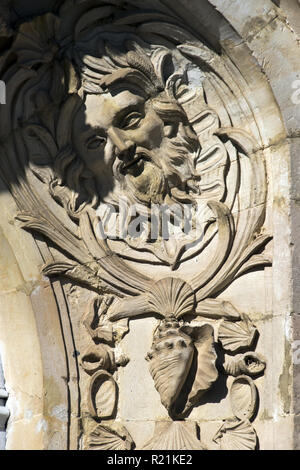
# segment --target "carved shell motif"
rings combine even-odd
[[[117,431],[107,426],[98,425],[90,435],[86,446],[87,450],[128,450],[133,449],[134,443],[130,435],[126,429],[122,427],[121,429]]]
[[[154,284],[152,290],[148,294],[148,301],[151,307],[151,311],[156,312],[162,315],[166,318],[171,317],[179,318],[189,313],[192,313],[195,304],[194,293],[190,286],[185,282],[180,279],[174,278],[164,278]]]
[[[193,338],[197,357],[196,361],[196,371],[191,389],[188,395],[183,413],[186,413],[190,408],[196,404],[204,393],[211,388],[212,384],[218,379],[218,372],[215,364],[217,356],[214,347],[214,331],[211,325],[205,324],[200,327],[183,327],[183,331],[190,330]]]
[[[213,441],[219,444],[221,450],[255,450],[257,441],[257,437],[254,429],[250,422],[247,420],[244,421],[236,420],[231,421],[227,420],[218,431],[214,437]]]
[[[247,353],[238,355],[235,358],[231,358],[226,361],[224,365],[224,368],[227,373],[236,377],[243,374],[248,375],[254,377],[262,373],[265,369],[266,365],[266,361],[263,356],[257,353],[253,352],[249,352]]]
[[[257,437],[254,429],[249,420],[253,417],[256,409],[258,396],[256,388],[252,379],[244,375],[242,375],[234,379],[230,389],[230,398],[232,410],[235,418],[225,421],[212,440],[220,445],[221,450],[255,450],[257,442]]]
[[[190,369],[195,351],[192,339],[186,334],[181,331],[178,321],[174,319],[174,321],[162,320],[154,336],[152,349],[148,354],[146,358],[150,363],[150,372],[154,381],[155,386],[160,395],[162,403],[166,408],[169,411],[179,395],[184,384]]]
[[[256,409],[258,398],[256,386],[251,378],[245,375],[241,375],[234,379],[230,389],[230,398],[232,410],[235,416],[241,420],[248,419],[252,418]]]
[[[115,365],[115,361],[114,354],[113,350],[105,345],[101,344],[95,345],[90,346],[83,356],[81,360],[81,364],[86,373],[90,374],[90,375],[98,371],[99,369],[110,370],[114,369]]]
[[[174,421],[172,422],[156,422],[153,437],[143,446],[142,450],[204,450],[205,448],[198,439],[197,434],[197,427],[195,422]]]
[[[236,352],[242,349],[251,347],[255,336],[257,332],[256,328],[252,325],[250,321],[244,321],[246,320],[232,323],[228,321],[224,321],[220,326],[219,331],[219,339],[225,351]]]
[[[93,376],[90,383],[89,392],[89,401],[88,399],[89,410],[92,417],[97,418],[107,419],[112,417],[116,406],[117,391],[117,387],[116,383],[111,374],[104,370],[100,370]]]
[[[186,413],[212,385],[218,377],[218,372],[215,365],[216,355],[213,344],[213,328],[209,325],[203,325],[200,327],[194,327],[184,324],[181,325],[175,318],[168,320],[162,320],[159,325],[154,335],[152,349],[148,354],[146,358],[150,364],[150,372],[154,381],[155,387],[160,395],[162,404],[165,406],[171,416],[178,414],[179,410],[176,409],[176,401],[179,396],[192,368],[193,369],[192,384],[191,388],[185,399],[185,406],[180,413]]]

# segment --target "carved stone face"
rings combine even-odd
[[[162,144],[164,127],[162,121],[152,108],[150,103],[145,101],[142,97],[126,90],[115,94],[107,93],[100,95],[88,95],[85,104],[85,124],[87,128],[78,139],[80,152],[84,159],[86,165],[96,178],[99,188],[105,186],[105,179],[108,178],[107,183],[112,174],[122,186],[128,186],[133,188],[137,198],[144,202],[157,199],[163,190],[164,180],[161,170],[159,150]]]
[[[95,178],[100,196],[104,197],[119,188],[135,201],[146,204],[162,202],[167,190],[167,175],[168,171],[166,162],[167,146],[169,140],[170,126],[165,126],[163,121],[153,108],[151,100],[146,100],[140,95],[128,90],[117,90],[98,95],[94,94],[87,95],[85,103],[85,122],[81,124],[80,132],[75,137],[77,149],[87,168],[91,171]],[[189,164],[186,160],[185,173],[189,176]]]

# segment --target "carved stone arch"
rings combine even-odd
[[[293,394],[297,393],[296,366],[292,367],[292,333],[297,341],[297,282],[292,286],[289,278],[297,273],[289,242],[295,243],[293,231],[297,220],[297,185],[290,178],[296,157],[299,108],[291,100],[293,82],[297,79],[296,54],[283,52],[300,47],[287,18],[290,13],[265,0],[262,5],[227,0],[145,0],[142,13],[139,1],[45,1],[38,11],[30,4],[4,10],[2,76],[8,83],[8,107],[1,109],[1,172],[17,204],[4,220],[6,253],[21,272],[34,337],[39,391],[33,415],[21,405],[23,419],[13,410],[16,403],[14,378],[9,383],[12,360],[10,338],[4,337],[4,368],[6,363],[8,388],[11,387],[8,447],[16,448],[21,446],[15,436],[20,428],[34,424],[41,431],[38,442],[23,441],[23,448],[137,449],[254,449],[297,447],[297,401],[290,399],[293,378]],[[131,203],[138,201],[147,215],[149,201],[169,204],[168,199],[180,206],[192,201],[202,204],[203,235],[190,243],[156,237],[155,243],[119,237],[102,240],[96,229],[99,220],[104,228],[102,206],[116,207],[116,196],[128,195]],[[136,185],[126,179],[108,181],[106,195],[79,157],[82,119],[102,129],[89,150],[110,140],[117,146],[133,140],[136,149],[144,141],[133,129],[147,119],[149,108],[152,116],[148,123],[164,127],[164,143],[172,135],[188,142],[188,155],[196,155],[193,161],[197,171],[191,170],[173,151],[180,148],[178,140],[159,153],[163,144],[145,146],[133,161],[127,156],[133,147],[119,148],[126,170],[141,161],[134,176]],[[135,114],[128,128],[107,121],[112,108],[103,105],[102,95],[117,107],[125,101],[113,101],[125,90],[145,98],[142,119]],[[19,295],[18,273],[11,269],[13,295]],[[153,164],[154,147],[161,160],[158,160],[162,181]],[[34,277],[22,265],[32,258]],[[278,429],[285,429],[285,442],[275,437]],[[102,121],[92,103],[102,103]],[[18,245],[21,239],[25,248],[19,262]],[[140,183],[138,177],[148,168],[147,178]],[[168,162],[160,164],[163,155],[172,156]],[[8,195],[3,191],[3,208]],[[150,182],[147,192],[140,189]],[[150,138],[157,139],[157,128]]]
[[[41,274],[40,269],[43,263],[43,251],[48,250],[42,240],[34,240],[31,234],[25,232],[14,224],[18,208],[1,179],[0,201],[1,209],[1,276],[0,315],[1,333],[0,337],[1,355],[5,379],[5,387],[9,397],[6,405],[10,413],[6,439],[6,449],[34,450],[77,448],[78,390],[77,384],[78,380],[71,327],[66,310],[62,316],[64,302],[62,290],[59,281],[51,282]],[[76,433],[74,434],[74,421],[76,425]]]

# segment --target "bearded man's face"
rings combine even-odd
[[[163,203],[170,188],[169,176],[172,172],[166,157],[170,140],[178,135],[178,124],[175,131],[172,124],[166,125],[153,108],[151,100],[146,100],[138,94],[127,90],[119,90],[97,95],[93,94],[86,95],[84,125],[78,126],[74,137],[80,156],[84,161],[87,169],[91,171],[96,180],[100,197],[107,200],[118,194],[124,193],[134,202],[138,202],[148,205],[152,203]],[[191,176],[191,165],[189,159],[183,160],[181,162],[180,172],[184,174],[187,181]]]

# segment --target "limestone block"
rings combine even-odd
[[[35,414],[40,410],[43,391],[43,386],[40,375],[41,362],[39,344],[37,340],[36,328],[29,299],[24,293],[13,292],[1,295],[1,347],[6,380],[8,389],[10,394],[9,403],[11,414],[10,420],[17,420],[22,419],[27,409],[31,410]],[[12,349],[15,351],[13,357],[9,354]]]
[[[44,450],[44,444],[43,440],[45,432],[47,431],[47,423],[43,418],[43,414],[35,415],[28,415],[28,419],[22,419],[16,422],[13,427],[10,427],[8,431],[6,449],[9,450]]]
[[[30,234],[23,231],[18,226],[15,217],[17,213],[17,207],[11,195],[7,192],[7,188],[0,179],[0,203],[2,208],[2,217],[0,222],[1,230],[7,241],[3,241],[3,255],[9,257],[8,253],[11,249],[18,265],[19,273],[12,274],[11,261],[8,265],[5,259],[1,264],[2,271],[6,268],[7,272],[5,275],[6,279],[1,286],[1,290],[16,288],[18,285],[20,288],[24,279],[24,289],[30,291],[35,281],[40,278],[40,267],[42,263],[40,254]],[[13,277],[7,287],[6,284],[11,277]]]
[[[293,314],[291,318],[291,323],[293,332],[292,333],[292,344],[291,349],[293,369],[293,388],[294,392],[292,400],[293,413],[295,414],[295,420],[299,414],[299,407],[300,385],[299,373],[300,365],[300,318],[298,314]]]

